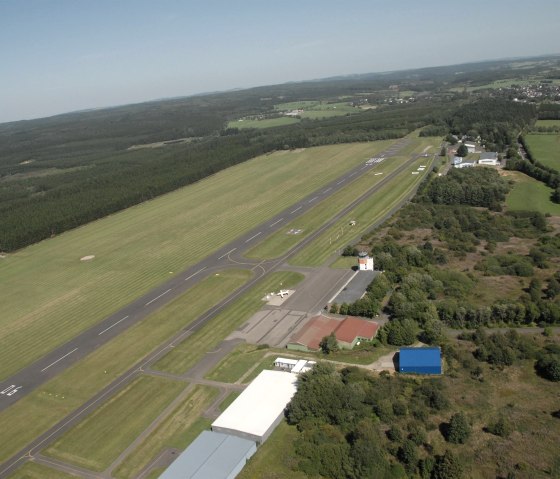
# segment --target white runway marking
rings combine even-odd
[[[145,304],[145,307],[151,304],[172,290],[172,287],[161,294],[151,300]]]
[[[221,259],[227,256],[237,249],[238,248],[233,248],[233,249],[224,254],[217,259]]]
[[[354,172],[350,174],[349,173],[348,177],[351,177],[357,173],[355,172]]]
[[[269,226],[272,227],[274,226],[283,220],[285,218],[281,218]]]
[[[299,207],[292,211],[290,214],[292,214],[296,212],[302,208],[300,205]]]
[[[342,180],[337,183],[336,184],[336,185],[340,185],[340,184],[344,183],[345,180]]]
[[[110,326],[99,333],[98,335],[101,335],[115,326],[121,322],[127,319],[129,317],[128,315],[123,318],[119,320]]]
[[[74,348],[74,349],[63,356],[50,364],[46,367],[41,370],[41,372],[43,372],[49,368],[65,358],[77,350],[79,348]]]
[[[332,187],[330,187],[326,189],[322,192],[325,193],[326,193],[332,189]]]
[[[318,196],[315,197],[309,200],[309,204],[310,203],[316,200],[317,198],[318,200]]]
[[[262,232],[258,232],[258,233],[254,235],[250,238],[245,241],[245,243],[247,243],[251,241],[251,240],[255,238],[261,234],[262,234]]]
[[[187,277],[184,281],[186,281],[190,279],[201,272],[207,268],[205,267],[202,268],[196,272]],[[237,248],[233,248],[230,252],[226,253],[229,254]],[[221,259],[222,257],[218,258]]]

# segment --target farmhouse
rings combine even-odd
[[[452,160],[452,165],[455,166],[455,167],[463,162],[463,158],[458,156],[455,156]]]
[[[212,424],[212,431],[229,434],[261,444],[266,440],[283,418],[284,410],[290,401],[296,390],[297,375],[288,372],[263,370],[234,401]]]
[[[434,375],[442,373],[441,352],[438,347],[427,347],[417,348],[410,347],[406,348],[401,348],[399,352],[399,372],[413,374],[427,374]]]
[[[203,431],[160,477],[162,479],[231,479],[237,476],[244,466],[246,462],[256,451],[256,443],[250,440],[226,434],[209,431]]]
[[[287,344],[287,348],[292,350],[309,351],[315,351],[320,349],[320,342],[324,337],[334,333],[338,342],[339,347],[345,349],[351,349],[361,341],[366,340],[372,340],[375,336],[379,327],[378,323],[354,317],[348,317],[342,320],[321,316],[317,316],[308,321],[299,331],[295,333]]]
[[[478,163],[481,165],[496,166],[499,164],[498,156],[497,152],[483,152],[485,153],[481,153],[480,158]]]
[[[464,142],[465,147],[466,146],[469,153],[475,153],[476,149],[476,144],[473,142]]]

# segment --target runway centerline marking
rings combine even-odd
[[[187,277],[184,281],[186,281],[190,279],[201,272],[207,268],[205,267],[202,268],[196,272]],[[236,249],[235,247],[234,249],[227,253],[228,254],[232,252],[232,251]],[[221,259],[220,257],[219,259]]]
[[[219,260],[222,259],[230,254],[238,248],[234,248],[232,249],[218,258]],[[203,269],[205,269],[204,267]],[[196,272],[195,274],[197,274]]]
[[[151,300],[145,304],[145,307],[151,304],[166,294],[172,290],[172,288],[171,288],[167,290]]]
[[[65,358],[77,350],[78,348],[76,347],[71,351],[66,354],[53,362],[46,367],[41,370],[41,372],[43,372],[49,368]]]
[[[340,184],[344,183],[345,180],[342,180],[337,183],[336,184],[336,185],[340,185]]]
[[[351,177],[357,173],[355,172],[354,172],[350,174],[349,173],[348,177]]]
[[[121,322],[127,319],[129,316],[127,315],[102,331],[99,334],[98,332],[98,336],[101,335],[115,326]]]
[[[309,200],[309,204],[310,203],[316,200],[317,198],[318,200],[318,196],[315,197]]]
[[[270,225],[270,227],[273,227],[274,226],[283,220],[285,218],[280,218],[280,219]]]
[[[263,233],[261,232],[259,232],[257,233],[245,241],[245,243],[248,243],[249,242],[261,234]]]
[[[296,212],[302,208],[302,206],[300,206],[294,210],[289,213],[292,214]]]
[[[332,189],[332,187],[330,187],[326,189],[322,192],[325,193],[326,193]]]

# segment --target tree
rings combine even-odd
[[[416,467],[416,464],[418,460],[418,456],[415,444],[410,440],[406,440],[401,447],[397,450],[397,457],[399,461],[403,464],[408,472],[413,472]]]
[[[560,356],[552,355],[546,355],[538,360],[535,367],[538,373],[544,378],[555,382],[560,381]]]
[[[450,451],[447,449],[443,456],[437,456],[432,472],[432,479],[460,479],[463,473],[463,469],[457,457]]]
[[[442,147],[440,151],[440,152],[439,156],[444,157],[448,156],[447,155],[447,151],[445,147]]]
[[[463,144],[462,144],[458,147],[457,152],[457,156],[464,157],[466,157],[468,154],[468,148]]]
[[[387,334],[387,343],[393,345],[397,346],[410,345],[414,343],[416,339],[415,330],[415,323],[410,320],[393,320],[386,324],[384,328]]]
[[[513,427],[510,421],[505,418],[504,416],[500,416],[496,421],[487,426],[487,431],[499,437],[507,438],[513,431]]]
[[[321,349],[324,354],[328,354],[337,352],[339,349],[338,342],[334,333],[333,331],[329,336],[326,336],[321,340],[320,345]]]
[[[463,444],[467,441],[470,436],[471,432],[471,427],[468,422],[466,416],[461,412],[460,412],[453,415],[448,426],[445,439],[449,442],[455,444]]]

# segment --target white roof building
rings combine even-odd
[[[229,434],[263,443],[283,418],[284,411],[296,391],[297,375],[290,372],[263,370],[220,416],[212,424],[213,431]]]

